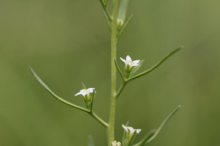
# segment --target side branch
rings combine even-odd
[[[71,103],[63,99],[57,95],[46,85],[34,71],[31,67],[29,67],[31,71],[34,76],[38,81],[50,94],[63,103],[72,107],[76,108],[85,112],[89,112],[90,111],[84,108]]]
[[[107,8],[106,9],[106,4],[103,4],[105,3],[101,0],[100,1],[100,2],[103,8],[105,13],[110,21],[112,21],[112,18]]]
[[[108,124],[99,117],[92,111],[93,112],[88,113],[94,118],[101,124],[105,127],[108,127]]]
[[[57,95],[46,85],[34,71],[31,67],[29,67],[31,71],[34,76],[39,82],[50,94],[63,103],[70,106],[80,110],[86,112],[96,119],[96,120],[102,124],[103,126],[108,127],[108,124],[105,122],[99,117],[91,110],[89,110],[74,104],[67,101],[63,99]]]
[[[152,67],[146,71],[143,72],[135,76],[128,79],[127,81],[130,81],[140,77],[149,73],[156,69],[158,67],[166,60],[181,49],[184,47],[180,47],[171,52],[162,59],[156,64]]]
[[[120,75],[124,82],[125,80],[125,79],[117,63],[116,59],[114,60],[115,64],[115,65]]]
[[[121,93],[125,87],[127,83],[128,82],[123,82],[123,83],[119,89],[115,96],[115,98],[118,98]]]

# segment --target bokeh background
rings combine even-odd
[[[83,98],[74,96],[81,88],[81,81],[89,87],[96,87],[97,95],[94,107],[95,112],[106,121],[108,120],[110,95],[110,33],[105,20],[99,0],[1,0],[0,5],[0,114],[0,146],[87,146],[89,134],[93,135],[96,146],[107,146],[106,130],[90,116],[78,110],[67,106],[54,99],[35,79],[27,67],[31,66],[53,91],[65,99],[73,103],[84,106]],[[151,73],[130,83],[123,92],[117,103],[116,128],[116,140],[121,140],[123,130],[121,124],[129,120],[131,126],[142,129],[141,133],[136,137],[136,141],[140,140],[148,131],[159,126],[166,116],[178,105],[183,106],[164,128],[155,140],[151,142],[148,146],[215,146],[220,145],[219,137],[220,133],[220,109],[219,105],[220,99],[220,56],[220,16],[220,0],[130,0],[128,15],[135,14],[131,22],[118,44],[118,63],[123,70],[124,63],[119,60],[119,56],[125,58],[128,54],[134,59],[146,59],[140,71],[144,71],[172,50],[181,45],[185,45],[184,49],[173,56],[160,67]],[[118,86],[122,80],[118,78]]]

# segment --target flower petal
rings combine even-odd
[[[77,94],[74,95],[77,96],[83,94],[80,92],[82,91],[78,92]]]
[[[120,57],[121,61],[122,60],[125,64],[126,62],[124,59]]]
[[[126,61],[132,61],[130,56],[128,55],[127,54]]]
[[[131,67],[134,66],[138,66],[140,64],[134,64],[130,65]]]
[[[136,129],[136,132],[137,134],[141,132],[141,129]]]
[[[75,96],[80,95],[81,95],[85,96],[86,94],[86,89],[81,89],[83,90],[79,90],[81,91],[76,94],[75,95]]]
[[[141,61],[140,60],[137,60],[133,61],[133,63],[137,64]]]
[[[122,123],[122,127],[128,132],[128,128],[124,125]]]
[[[88,95],[90,93],[86,92],[82,92],[84,93],[80,93],[84,96],[87,94]]]
[[[95,88],[88,88],[87,91],[88,89],[91,94]]]
[[[136,130],[132,127],[127,127],[129,130],[132,135]]]

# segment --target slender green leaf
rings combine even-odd
[[[107,3],[105,3],[103,0],[99,0],[103,8],[105,13],[110,21],[112,20],[112,18],[107,8]],[[106,2],[107,2],[107,1]]]
[[[63,103],[65,103],[65,104],[78,109],[86,112],[90,112],[88,110],[84,108],[71,103],[63,99],[57,95],[46,85],[34,71],[31,67],[29,67],[31,71],[34,76],[39,82],[50,94]]]
[[[131,20],[133,16],[133,13],[128,19],[127,21],[123,26],[120,31],[117,35],[117,39],[119,39],[127,27]]]
[[[132,77],[127,81],[130,81],[134,79],[136,79],[151,72],[158,67],[166,60],[181,49],[184,48],[182,46],[178,48],[171,52],[162,59],[155,65],[146,71],[143,72],[133,77]]]
[[[133,142],[137,134],[135,131],[131,136],[126,145],[127,146],[131,146],[131,145]]]
[[[154,129],[150,131],[141,141],[134,145],[132,146],[142,146],[154,135],[156,130]]]
[[[103,0],[99,0],[102,6],[105,7],[104,1]]]
[[[108,16],[104,10],[104,15],[107,22],[108,26],[111,32],[111,23]]]
[[[134,67],[130,73],[130,76],[132,76],[142,65],[144,61],[145,60],[141,60],[139,63],[139,65]]]
[[[94,143],[92,135],[89,135],[89,137],[88,146],[95,146]]]
[[[85,89],[87,89],[84,83],[82,81],[82,87]]]
[[[116,67],[120,75],[123,80],[124,81],[125,81],[124,77],[118,65],[116,60],[114,60],[115,64]]]
[[[119,5],[118,18],[116,19],[121,20],[122,20],[123,23],[125,20],[127,11],[129,0],[121,0],[120,7]]]
[[[93,105],[95,98],[95,90],[93,90],[91,101],[91,106],[90,104],[91,108],[91,112],[93,109]]]
[[[159,133],[164,126],[168,121],[178,110],[181,106],[180,105],[174,109],[167,117],[161,124],[157,130],[156,130],[154,134],[146,143],[148,143],[154,139]]]

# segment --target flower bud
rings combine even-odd
[[[128,4],[129,0],[121,0],[121,2],[119,8],[118,16],[117,21],[117,29],[120,30],[124,23],[126,16]]]
[[[119,32],[124,23],[122,19],[117,19],[117,29]]]
[[[119,142],[113,141],[112,144],[112,146],[121,146],[121,143]]]

